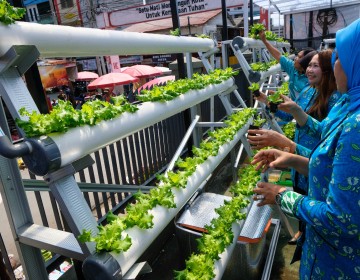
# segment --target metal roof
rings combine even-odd
[[[329,8],[333,8],[350,5],[360,5],[360,0],[253,0],[253,3],[257,5],[266,9],[269,9],[269,2],[270,4],[270,8],[271,12],[277,12],[283,14],[299,13],[302,12],[311,11]]]

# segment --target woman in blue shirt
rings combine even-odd
[[[308,80],[305,74],[306,67],[304,68],[299,62],[299,60],[315,49],[310,48],[306,48],[300,51],[296,56],[294,60],[288,58],[282,55],[280,51],[271,44],[266,38],[264,31],[260,31],[259,36],[261,40],[272,56],[280,63],[282,70],[288,74],[289,80],[289,86],[290,96],[294,101],[298,96],[298,95],[304,87],[308,85]]]
[[[309,186],[308,195],[303,195],[287,190],[280,186],[267,183],[258,183],[258,187],[253,191],[263,199],[260,205],[279,203],[282,211],[291,216],[298,218],[306,223],[306,232],[301,259],[300,272],[300,279],[360,279],[360,273],[360,147],[359,143],[360,135],[360,48],[355,47],[360,45],[360,18],[347,27],[336,32],[336,41],[337,51],[333,53],[334,61],[338,57],[335,63],[334,71],[339,92],[347,92],[350,101],[341,114],[336,114],[337,119],[328,126],[326,133],[310,155],[310,159],[274,149],[260,152],[254,157],[253,164],[258,163],[258,169],[270,167],[291,167],[309,177]]]
[[[310,68],[307,69],[307,75],[311,76],[310,85],[303,89],[296,100],[294,101],[283,95],[284,102],[278,105],[279,110],[284,110],[285,121],[291,121],[294,117],[294,112],[299,111],[309,115],[318,121],[322,121],[328,114],[331,109],[336,103],[341,96],[339,92],[336,91],[336,85],[334,75],[331,64],[331,50],[326,50],[315,55],[310,62]],[[254,130],[249,130],[248,139],[253,148],[258,149],[270,146],[274,146],[280,148],[284,148],[288,147],[294,153],[297,144],[304,145],[310,149],[316,144],[319,139],[318,135],[309,135],[298,130],[299,126],[297,126],[295,140],[296,144],[292,141],[281,134],[273,131],[263,129],[252,131]]]

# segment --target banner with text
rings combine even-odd
[[[126,25],[171,17],[170,1],[162,1],[155,3],[146,5],[138,6],[111,12],[109,14],[109,20],[110,26],[119,26]],[[178,11],[179,15],[183,15],[219,9],[221,9],[221,1],[207,0],[178,0]],[[227,0],[227,8],[240,6],[243,5],[243,0]],[[99,26],[97,27],[101,28],[104,26]]]

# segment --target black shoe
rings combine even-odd
[[[296,245],[297,243],[298,238],[294,237],[288,241],[288,244],[291,245]]]

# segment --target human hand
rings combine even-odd
[[[255,149],[260,149],[265,147],[274,146],[279,148],[290,147],[291,147],[292,141],[282,134],[273,130],[263,129],[249,129],[248,132],[247,138],[250,145]]]
[[[267,104],[268,102],[267,95],[264,93],[260,91],[259,92],[259,96],[255,96],[254,94],[254,99],[260,102]]]
[[[262,31],[259,31],[258,35],[259,33],[259,36],[260,40],[264,42],[266,41],[265,31],[261,30]]]
[[[258,164],[256,168],[256,170],[260,170],[261,168],[261,172],[265,172],[268,168],[281,168],[292,167],[290,166],[291,160],[292,160],[294,155],[290,153],[282,151],[275,149],[271,149],[267,150],[264,150],[260,151],[255,155],[251,164]]]
[[[257,186],[254,190],[255,195],[254,195],[253,199],[255,200],[259,200],[260,202],[256,205],[259,206],[263,206],[269,204],[275,204],[275,197],[278,193],[283,191],[287,189],[284,187],[270,183],[263,182],[259,182],[258,181]]]
[[[290,98],[288,96],[282,95],[281,96],[284,101],[278,105],[278,109],[287,113],[291,114],[298,110],[302,110],[300,106]]]

